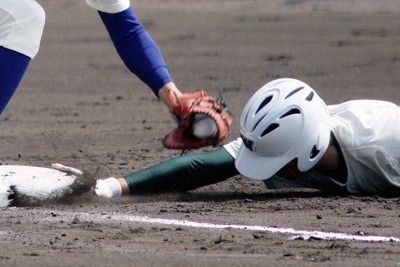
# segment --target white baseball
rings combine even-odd
[[[212,137],[216,135],[218,130],[217,126],[214,120],[206,115],[203,115],[199,114],[201,115],[196,115],[196,116],[193,123],[193,135],[198,138],[201,139],[206,139]]]

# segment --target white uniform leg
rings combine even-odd
[[[42,7],[34,0],[0,0],[0,46],[16,51],[32,58],[38,53],[39,48],[45,22],[45,13]]]
[[[130,5],[130,1],[128,0],[86,0],[86,3],[93,8],[103,12],[110,13],[117,13],[126,10]]]

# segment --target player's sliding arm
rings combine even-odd
[[[164,192],[184,192],[225,180],[239,173],[234,166],[234,158],[223,148],[219,148],[213,151],[195,155],[190,155],[174,158],[118,179],[114,178],[110,178],[103,180],[98,180],[95,189],[96,194],[105,197],[117,197],[126,194],[161,193]]]

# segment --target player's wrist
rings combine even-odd
[[[170,111],[173,111],[174,103],[171,101],[169,93],[170,94],[171,92],[173,96],[178,97],[182,95],[182,93],[176,86],[173,82],[170,82],[166,84],[158,91],[158,96],[160,99],[167,107]]]
[[[118,182],[120,183],[122,195],[126,195],[130,194],[130,190],[131,192],[129,185],[125,179],[123,178],[117,178]]]

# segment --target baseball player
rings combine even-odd
[[[38,52],[45,22],[45,14],[43,8],[34,0],[1,0],[0,3],[0,114],[1,114],[13,95],[21,81],[26,71],[31,60],[35,57]]]
[[[178,128],[174,130],[164,138],[163,143],[165,147],[175,149],[196,148],[209,145],[215,145],[226,138],[228,136],[229,128],[232,122],[225,104],[221,101],[210,96],[205,91],[190,93],[183,93],[177,88],[170,75],[161,53],[157,45],[143,26],[139,21],[130,4],[130,0],[85,0],[88,5],[97,10],[121,59],[132,73],[142,80],[167,107],[173,114],[176,118],[178,123]],[[196,129],[196,124],[211,128],[208,134],[200,133]],[[224,120],[219,120],[221,111],[224,115]],[[193,110],[193,103],[197,107]],[[207,102],[213,102],[210,104],[203,104]]]
[[[109,178],[97,181],[94,191],[97,195],[110,198],[128,194],[186,191],[225,180],[239,173],[250,178],[263,181],[268,188],[272,189],[297,187],[304,188],[314,188],[326,191],[354,194],[400,194],[400,110],[398,105],[389,102],[374,100],[355,100],[336,105],[327,106],[311,87],[299,80],[285,78],[272,81],[266,84],[253,95],[244,108],[240,120],[241,127],[240,138],[210,152],[174,158],[145,169],[120,178]]]

